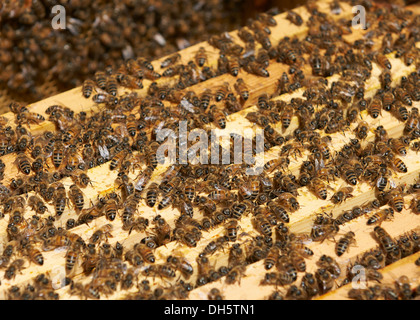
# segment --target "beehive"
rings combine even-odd
[[[154,77],[146,67],[140,67],[143,74],[142,89],[131,89],[118,85],[118,105],[113,105],[114,97],[96,87],[90,98],[84,98],[80,87],[30,105],[24,110],[3,115],[12,126],[20,115],[43,115],[46,121],[23,122],[34,139],[34,145],[27,148],[28,157],[45,131],[62,132],[64,155],[47,157],[44,171],[51,173],[58,172],[64,176],[57,178],[70,198],[70,189],[83,170],[92,182],[81,187],[85,200],[81,211],[69,200],[61,216],[56,215],[55,200],[46,203],[47,212],[38,215],[43,228],[37,231],[31,229],[34,212],[27,204],[31,196],[41,195],[40,182],[29,179],[15,161],[19,152],[12,152],[1,156],[5,165],[3,185],[9,189],[22,177],[24,185],[10,191],[13,196],[24,195],[25,204],[17,219],[6,208],[8,190],[3,187],[5,216],[0,222],[3,248],[12,243],[18,252],[9,259],[2,258],[4,273],[1,286],[3,298],[21,298],[26,285],[42,274],[51,281],[48,285],[35,284],[40,298],[81,299],[127,299],[131,298],[208,299],[211,289],[217,288],[224,299],[313,298],[321,299],[384,298],[387,286],[395,290],[394,282],[406,274],[414,294],[418,281],[418,243],[413,232],[418,232],[420,218],[415,200],[420,166],[415,145],[418,139],[417,88],[417,6],[410,6],[411,15],[385,5],[372,5],[367,11],[368,30],[351,28],[348,24],[354,16],[350,4],[339,2],[340,11],[330,2],[312,3],[294,10],[304,22],[298,25],[290,20],[291,12],[276,15],[271,26],[263,16],[247,28],[254,34],[267,27],[271,33],[254,41],[257,62],[249,60],[253,53],[236,31],[180,51],[176,65],[183,64],[191,83],[181,90],[178,77]],[[288,158],[289,164],[263,168],[273,181],[286,181],[278,175],[295,175],[293,186],[278,184],[266,194],[272,200],[268,213],[282,207],[269,228],[259,226],[268,216],[251,207],[256,200],[249,186],[254,181],[262,181],[262,176],[245,176],[237,166],[184,166],[179,176],[185,178],[170,194],[175,201],[162,210],[145,204],[152,181],[162,185],[158,202],[165,197],[165,183],[161,183],[171,166],[158,163],[150,176],[146,176],[153,159],[141,142],[124,159],[130,159],[132,166],[124,172],[115,148],[83,136],[88,131],[77,124],[102,123],[108,119],[111,125],[106,137],[124,147],[124,128],[131,126],[123,116],[136,115],[136,138],[127,136],[131,145],[145,133],[150,143],[155,141],[154,127],[165,128],[172,119],[163,113],[169,110],[175,124],[180,120],[193,119],[198,127],[224,132],[241,134],[247,128],[262,128],[271,144],[264,152],[264,164]],[[354,291],[350,269],[357,265],[373,271],[363,262],[368,252],[388,249],[375,234],[378,224],[366,225],[369,218],[389,207],[395,209],[393,218],[379,224],[389,235],[388,246],[403,249],[402,236],[407,235],[412,246],[407,253],[384,252],[379,271],[383,278],[378,289]],[[189,167],[211,170],[216,174],[205,179],[193,176],[199,197],[192,200],[193,216],[190,225],[180,224],[180,204],[185,190]],[[193,105],[191,90],[199,98],[209,88],[214,95],[226,82],[232,94],[219,101],[213,97],[210,104],[227,112],[225,128],[214,120],[207,124],[204,119],[210,112]],[[231,189],[220,187],[219,193],[224,192],[234,197],[218,201],[215,197],[217,211],[194,201],[203,199],[210,203],[216,183],[222,185],[224,172],[233,179]],[[322,110],[331,111],[323,127],[320,118],[310,132],[329,137],[325,146],[303,138],[300,132],[311,127],[314,114],[325,115]],[[131,213],[127,211],[126,186],[119,178],[119,172],[124,173],[138,190],[133,194],[142,196]],[[390,169],[386,186],[367,175],[370,163],[382,159],[381,166]],[[317,166],[308,179],[328,186],[326,199],[313,182],[306,185],[301,181],[304,164]],[[205,49],[207,60],[203,66],[215,72],[214,77],[206,78],[202,67],[193,68],[187,63],[195,60],[201,46]],[[337,241],[349,231],[354,232],[356,243],[340,256],[336,254]],[[313,296],[301,288],[301,278],[310,273],[318,279],[317,293]],[[100,201],[111,201],[113,192],[119,195],[116,202],[121,204],[115,219],[110,219]],[[381,206],[343,221],[343,213],[358,207],[366,208],[377,197]],[[342,165],[352,158],[362,166],[355,185]],[[98,150],[92,168],[70,168],[82,163],[89,167],[89,160],[81,155],[89,142]],[[216,224],[216,213],[227,207],[232,211],[238,203],[247,205],[243,215],[237,212]],[[167,261],[170,256],[182,257],[192,266],[191,276]],[[351,197],[335,204],[332,195],[344,186],[352,186]],[[242,101],[234,86],[241,77],[249,89],[249,98]],[[336,264],[325,267],[327,280],[320,281],[323,255],[334,258]],[[239,225],[237,238],[225,239],[227,227],[232,220]],[[365,137],[359,136],[360,148],[355,147],[357,128],[364,120],[369,128]],[[160,235],[154,219],[160,214],[171,231]],[[39,249],[43,257],[42,266],[30,260],[30,247]],[[195,230],[201,235],[192,241],[190,232],[207,217],[213,224],[207,231],[203,224]],[[238,74],[234,74],[235,43],[242,46]],[[166,57],[152,62],[155,72],[162,74],[172,66],[162,67]],[[257,56],[262,46],[272,55],[267,67]],[[142,226],[122,222],[131,215],[136,219],[148,219],[149,225]],[[147,237],[152,237],[157,244],[147,256],[136,249],[152,243]],[[110,231],[97,241],[92,237],[97,230],[110,223]],[[245,256],[238,263],[230,258],[238,244]],[[93,242],[96,253],[89,253],[89,247],[77,246],[76,234],[87,245]],[[394,92],[393,106],[387,110],[384,92]],[[78,257],[72,270],[66,271],[66,261],[73,257],[72,252]],[[392,148],[402,135],[408,137],[409,143],[398,148]],[[292,258],[303,258],[307,270],[296,271],[302,266],[294,264]],[[404,186],[402,211],[398,206],[399,186]],[[95,94],[104,94],[108,103],[94,103]],[[401,88],[410,94],[411,106],[400,92],[390,88]],[[117,242],[125,249],[120,259],[115,259]],[[297,249],[300,244],[314,252],[308,257]],[[297,199],[300,209],[294,210],[285,199]],[[320,176],[324,170],[335,168],[339,174]],[[279,226],[287,226],[290,239],[281,235]],[[337,43],[335,47],[324,38],[328,31]],[[405,107],[408,118],[404,120],[396,106]],[[66,231],[68,219],[74,219],[78,225]],[[400,34],[406,34],[409,51],[402,44]],[[20,262],[24,263],[21,269],[11,274],[11,268]],[[138,265],[133,265],[132,253],[139,253]],[[76,144],[76,156],[70,157],[71,143]],[[326,224],[314,227],[314,221],[321,217]],[[273,267],[269,270],[267,257],[275,257]],[[285,109],[293,107],[289,125]],[[402,160],[408,170],[393,162],[396,158]],[[229,61],[224,71],[221,51]],[[379,116],[375,116],[375,101],[379,101]],[[104,244],[109,244],[111,254],[106,256]],[[121,72],[134,74],[135,68],[127,68]],[[266,203],[261,199],[258,208],[266,208]],[[387,32],[392,38],[387,51]],[[386,70],[390,76],[390,82],[384,81]],[[266,121],[274,131],[270,136]],[[334,232],[321,235],[328,228]],[[152,254],[156,261],[146,261]],[[105,129],[94,127],[94,133]],[[360,156],[357,150],[368,150]],[[415,87],[409,92],[407,83]],[[368,106],[359,103],[365,98]],[[224,101],[236,97],[230,104]],[[273,107],[274,115],[266,110]],[[324,35],[316,41],[321,30]],[[264,192],[261,185],[257,195]],[[387,132],[380,133],[379,125]]]

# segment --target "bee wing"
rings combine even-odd
[[[109,160],[110,158],[110,152],[108,148],[104,145],[98,145],[98,149],[101,156],[105,159]]]

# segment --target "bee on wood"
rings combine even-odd
[[[394,210],[391,208],[386,208],[377,212],[370,216],[367,222],[367,225],[377,224],[380,225],[383,221],[388,220],[393,218]]]
[[[76,184],[74,184],[70,186],[69,191],[69,197],[73,204],[77,212],[80,213],[84,206],[84,197],[83,193],[80,189]]]
[[[249,96],[249,89],[242,78],[238,78],[234,85],[235,89],[244,101],[248,100]]]
[[[174,64],[180,60],[181,56],[179,53],[176,53],[172,55],[163,60],[161,64],[161,68],[166,68]]]
[[[287,17],[286,17],[289,21],[297,26],[301,26],[303,24],[303,20],[301,16],[297,13],[293,11],[288,11],[287,13]]]
[[[336,252],[337,256],[341,256],[346,252],[348,251],[352,243],[353,244],[355,241],[355,236],[354,232],[350,231],[347,233],[341,238],[339,240],[337,243],[336,248]]]
[[[20,272],[24,267],[25,261],[22,259],[17,259],[10,263],[4,274],[4,278],[8,280],[11,280],[15,278],[18,272]]]
[[[335,204],[338,204],[343,202],[347,199],[352,197],[354,196],[350,193],[354,190],[352,187],[342,187],[331,197],[331,201]]]

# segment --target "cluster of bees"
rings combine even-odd
[[[208,36],[239,27],[242,19],[238,14],[241,1],[178,1],[171,3],[164,1],[114,1],[110,2],[34,0],[35,1],[14,1],[3,4],[0,10],[2,36],[0,47],[0,65],[3,71],[0,77],[0,84],[13,96],[22,98],[23,93],[29,102],[45,98],[45,93],[41,91],[37,84],[53,78],[58,80],[58,85],[65,89],[69,89],[80,84],[85,78],[93,75],[96,70],[103,69],[107,64],[118,65],[123,61],[136,56],[159,57],[184,48],[200,41],[204,41]],[[65,30],[52,28],[53,19],[65,11],[65,17],[57,21],[65,24]],[[58,11],[52,9],[57,5],[63,6]]]
[[[120,291],[127,291],[126,299],[186,299],[192,289],[223,278],[227,284],[239,283],[247,266],[261,260],[266,271],[260,285],[288,286],[286,296],[277,291],[269,298],[308,299],[330,291],[344,272],[334,258],[324,255],[316,263],[318,269],[314,274],[306,272],[306,260],[315,254],[305,244],[309,241],[323,241],[337,235],[341,225],[362,215],[369,215],[367,225],[375,225],[374,234],[379,249],[365,254],[358,263],[372,271],[370,276],[380,278],[379,268],[419,250],[418,236],[414,232],[395,241],[381,226],[381,222],[402,211],[408,194],[412,195],[411,211],[420,213],[419,183],[406,188],[396,185],[391,178],[395,172],[406,173],[408,169],[403,160],[408,148],[419,151],[420,117],[412,101],[419,101],[420,74],[416,71],[403,78],[396,87],[391,86],[391,64],[385,54],[396,51],[406,65],[418,64],[419,18],[399,8],[382,10],[373,4],[369,8],[368,21],[379,19],[380,28],[372,28],[368,35],[352,44],[343,41],[342,36],[352,32],[345,20],[337,22],[318,10],[314,2],[309,2],[307,8],[311,16],[308,22],[313,26],[305,39],[285,38],[271,44],[270,29],[276,25],[275,10],[260,15],[237,32],[244,45],[236,43],[228,33],[210,37],[209,44],[220,52],[216,66],[211,66],[204,46],[185,64],[177,53],[162,61],[160,74],[146,58],[130,58],[117,68],[108,67],[83,83],[81,95],[98,105],[98,111],[76,113],[66,106],[52,105],[45,110],[46,117],[32,112],[18,103],[10,103],[10,110],[15,114],[16,128],[3,124],[0,134],[0,151],[2,155],[15,151],[19,174],[6,185],[1,185],[1,202],[7,225],[8,242],[0,259],[5,279],[12,280],[25,266],[25,259],[37,265],[44,265],[43,252],[65,247],[65,282],[69,293],[80,298],[99,299]],[[159,130],[168,128],[178,132],[179,120],[187,120],[188,129],[226,128],[228,115],[242,110],[246,100],[254,98],[259,112],[248,112],[246,119],[264,129],[265,151],[279,146],[278,157],[265,163],[262,174],[248,177],[245,164],[209,165],[175,163],[167,167],[157,180],[151,178],[160,164],[156,136]],[[367,182],[375,191],[375,200],[347,211],[334,218],[326,214],[316,216],[310,234],[295,234],[289,230],[290,216],[299,209],[299,188],[307,187],[317,198],[339,204],[351,197],[355,186]],[[276,94],[252,97],[252,90],[239,75],[240,70],[262,78],[270,77],[268,68],[274,61],[288,65],[290,69],[279,78]],[[100,195],[89,204],[82,190],[92,185],[88,169],[105,164],[117,174],[114,191]],[[215,228],[222,231],[198,253],[194,263],[175,250],[161,263],[155,255],[155,250],[174,241],[183,247],[194,248]],[[365,110],[373,119],[386,111],[405,124],[404,135],[391,139],[384,127],[371,128],[361,115]],[[9,298],[58,298],[51,291],[49,278],[42,279],[25,288],[11,287],[8,291]],[[124,247],[123,243],[109,244],[115,219],[121,219],[122,231],[147,235],[131,247]],[[364,83],[370,76],[374,62],[381,68],[381,87],[372,98],[365,98]],[[234,86],[226,82],[197,94],[188,87],[224,74],[236,77]],[[71,229],[89,223],[100,217],[104,217],[110,222],[97,228],[89,239],[84,239]],[[158,211],[171,207],[180,212],[172,222],[162,213],[150,219],[139,214],[138,207],[143,204]],[[355,138],[338,150],[332,150],[330,135],[347,131],[355,124]],[[355,233],[349,232],[337,241],[336,255],[341,257],[355,241]],[[57,129],[33,136],[28,125],[52,121]],[[295,176],[288,169],[291,158],[301,157],[307,150],[309,155]],[[306,87],[302,97],[287,102],[275,99],[277,95],[291,92]],[[328,183],[341,178],[346,183],[328,200]],[[211,261],[213,254],[227,252],[226,264],[216,268]],[[251,218],[253,233],[241,232],[241,219],[247,216]],[[82,282],[74,277],[78,266],[91,281]],[[62,216],[68,205],[76,214],[63,223]],[[298,118],[298,127],[290,134],[283,134],[291,125],[293,116]],[[147,89],[147,95],[141,96],[135,90],[120,94],[120,89]],[[152,285],[150,279],[160,278],[172,285]],[[299,26],[300,21],[296,13],[289,12],[288,19]],[[211,290],[208,299],[224,298],[220,291]],[[340,79],[331,83],[324,77],[339,74]],[[256,150],[244,146],[244,154],[255,155]],[[232,154],[234,150],[220,146],[221,154]],[[369,292],[352,292],[351,297],[367,296]],[[29,218],[24,215],[28,208],[37,213]],[[72,182],[68,189],[61,180],[65,178]],[[366,141],[369,132],[374,132],[373,141]],[[374,39],[384,39],[376,49]],[[294,284],[302,273],[301,286]],[[331,12],[339,12],[335,2]],[[1,162],[0,171],[4,172],[6,165]],[[233,135],[231,139],[241,139],[241,135]],[[153,82],[145,88],[146,79]],[[343,284],[351,279],[350,272]],[[47,204],[55,209],[50,213]]]

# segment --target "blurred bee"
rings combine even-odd
[[[23,259],[17,259],[10,263],[4,274],[4,278],[8,280],[11,280],[15,278],[18,272],[19,272],[23,269],[25,262]]]
[[[92,99],[95,103],[100,104],[104,103],[108,108],[114,109],[118,103],[118,98],[114,96],[107,93],[96,93],[92,98]]]
[[[171,241],[171,233],[172,229],[168,223],[166,222],[164,218],[159,215],[154,218],[152,223],[156,226],[152,229],[156,235],[156,242],[160,245],[164,245]]]
[[[268,251],[268,253],[264,261],[264,267],[266,270],[270,270],[271,269],[275,266],[277,265],[280,256],[280,252],[278,247],[274,246]]]
[[[118,83],[115,75],[110,75],[112,76],[107,77],[106,82],[106,90],[110,95],[115,96],[117,95],[118,87],[117,89]]]
[[[224,300],[224,298],[219,289],[217,288],[212,288],[208,294],[208,300]]]
[[[298,26],[301,26],[303,24],[303,20],[301,16],[295,12],[293,11],[289,11],[287,12],[287,16],[286,18],[292,23]]]
[[[270,75],[268,71],[262,65],[257,62],[253,61],[246,63],[243,67],[246,72],[259,76],[264,77],[269,77]]]
[[[94,76],[95,78],[96,85],[101,89],[104,90],[106,89],[106,74],[102,71],[97,71]]]
[[[291,123],[292,118],[294,114],[294,110],[292,106],[288,105],[283,109],[283,110],[281,114],[281,119],[282,127],[283,131],[289,127]]]
[[[181,56],[179,53],[176,53],[168,57],[161,62],[161,68],[166,68],[174,64],[180,60]]]
[[[391,63],[390,62],[387,57],[383,54],[382,53],[378,53],[376,56],[376,61],[379,65],[381,68],[385,69],[385,68],[390,70],[392,67]]]

